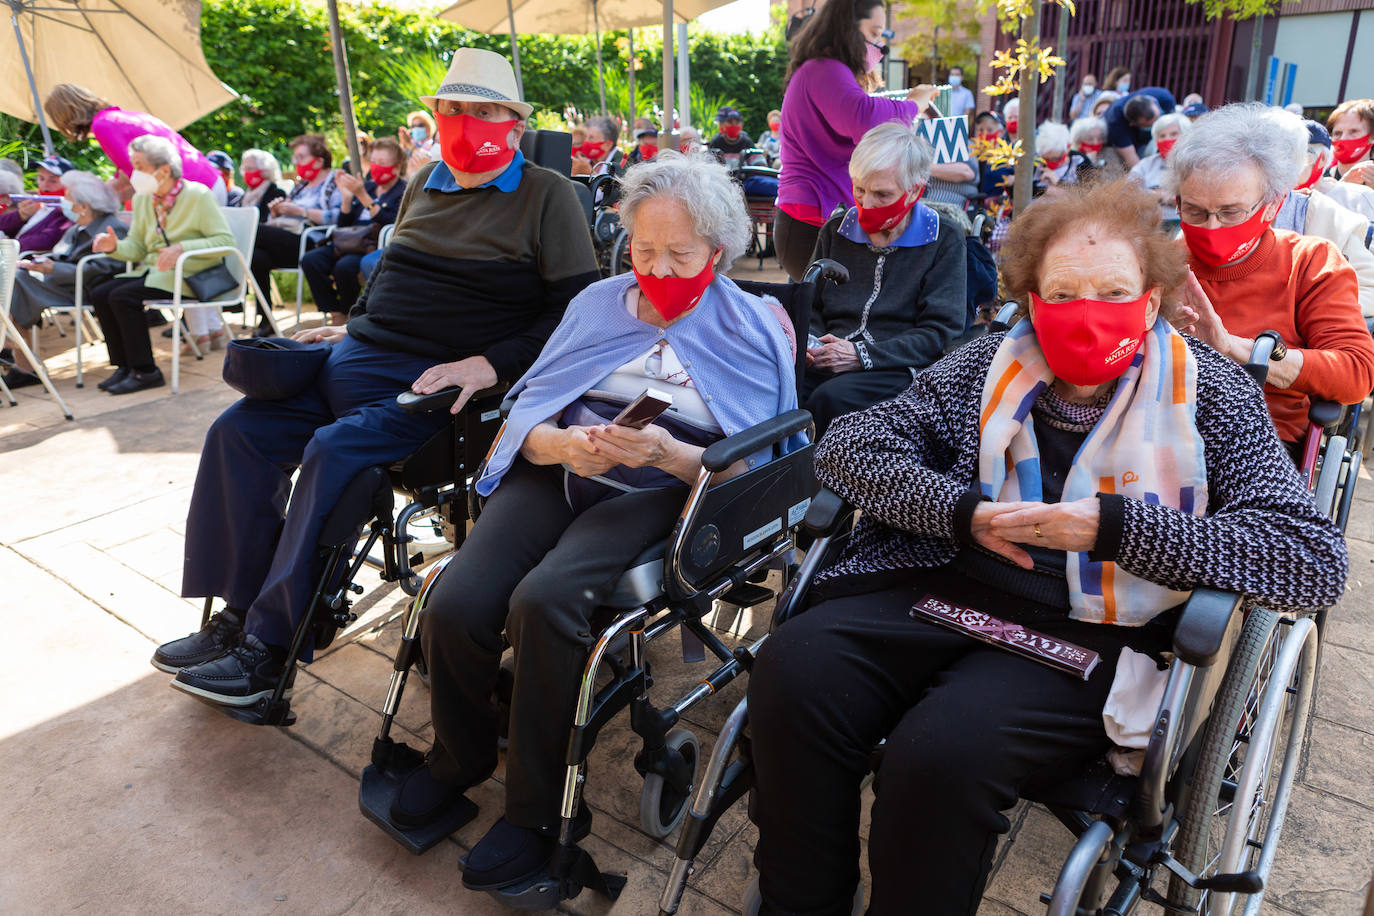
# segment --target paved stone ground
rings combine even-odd
[[[44,394],[21,390],[19,407],[0,409],[0,569],[7,636],[0,651],[0,824],[0,912],[29,913],[98,909],[108,913],[495,913],[495,903],[460,888],[457,859],[495,818],[502,796],[501,775],[473,793],[483,815],[423,857],[410,857],[357,812],[357,776],[369,752],[407,597],[366,573],[360,620],[298,678],[299,725],[287,730],[246,727],[175,691],[146,663],[154,645],[194,629],[200,608],[178,597],[184,515],[205,428],[234,397],[218,380],[218,356],[183,364],[183,393],[158,390],[115,399],[93,388],[108,372],[100,346],[88,350],[88,387],[77,392],[67,342],[46,330],[43,343],[77,420],[65,422]],[[1369,886],[1374,840],[1374,639],[1369,586],[1374,583],[1374,485],[1366,484],[1351,524],[1350,592],[1331,617],[1310,741],[1265,909],[1271,913],[1350,914],[1358,912]],[[606,731],[594,754],[587,796],[598,817],[589,848],[603,867],[626,870],[630,885],[614,908],[588,894],[564,905],[569,913],[652,914],[673,853],[639,831],[633,735],[620,723]],[[1046,811],[1025,804],[1016,808],[981,914],[1035,913],[1069,847],[1069,836]],[[704,914],[735,913],[749,876],[754,831],[738,808],[725,817],[701,860],[682,912]],[[651,648],[660,698],[695,681],[671,638]],[[705,751],[743,686],[737,683],[687,717]],[[430,739],[427,690],[413,681],[398,720],[405,737],[423,745]],[[767,608],[719,615],[714,623],[732,640],[758,632]],[[779,280],[748,263],[736,276]]]

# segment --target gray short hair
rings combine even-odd
[[[724,273],[747,248],[751,227],[741,187],[731,179],[729,171],[710,154],[685,156],[673,150],[663,150],[652,159],[637,164],[621,178],[620,219],[630,236],[634,235],[638,206],[653,198],[665,197],[678,201],[686,208],[692,220],[695,232],[723,254],[716,273]]]
[[[23,179],[23,168],[13,159],[8,157],[0,158],[0,171],[4,171],[9,172]]]
[[[613,144],[618,143],[620,130],[617,121],[607,116],[598,116],[588,119],[585,123],[585,128],[593,128],[599,131],[605,139]]]
[[[1307,130],[1301,119],[1291,113],[1260,103],[1235,103],[1214,110],[1198,119],[1190,130],[1182,136],[1170,155],[1170,166],[1165,179],[1169,190],[1175,193],[1194,172],[1209,174],[1233,173],[1237,165],[1248,163],[1259,169],[1264,185],[1264,200],[1269,201],[1283,197],[1297,184],[1300,175],[1306,168]]]
[[[1157,139],[1162,131],[1172,126],[1178,126],[1181,135],[1190,131],[1193,125],[1192,119],[1179,112],[1172,112],[1161,116],[1152,124],[1151,129],[1152,138]]]
[[[280,181],[282,177],[281,167],[276,157],[266,150],[255,148],[251,148],[243,151],[240,158],[240,171],[255,169],[262,172],[265,182],[274,183]]]
[[[895,169],[900,187],[907,189],[927,183],[934,160],[934,150],[913,122],[894,120],[877,125],[866,132],[856,146],[849,163],[849,174],[854,181],[861,181],[876,173],[889,169]]]
[[[1067,151],[1069,146],[1070,138],[1069,130],[1061,123],[1048,121],[1041,124],[1035,132],[1035,143],[1037,153],[1048,151]]]
[[[183,165],[181,157],[172,142],[158,135],[148,134],[136,138],[129,143],[128,150],[131,157],[135,152],[141,153],[155,169],[164,165],[169,165],[173,178],[181,178],[183,173]]]
[[[1095,133],[1100,134],[1104,143],[1106,139],[1107,127],[1105,120],[1100,117],[1085,116],[1077,119],[1073,122],[1069,129],[1070,144],[1075,145],[1084,142],[1087,138]]]
[[[66,189],[66,195],[73,204],[84,204],[97,213],[109,214],[118,213],[123,207],[117,195],[109,188],[107,184],[92,173],[81,171],[71,171],[61,176],[61,181]]]
[[[18,194],[23,192],[24,186],[22,178],[7,170],[0,169],[0,195]]]

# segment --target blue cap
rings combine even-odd
[[[742,120],[742,116],[738,110],[728,107],[723,107],[718,110],[717,122],[723,122],[731,118]]]
[[[205,154],[207,160],[218,169],[232,171],[234,168],[234,161],[226,152],[218,150],[213,150]]]
[[[1203,103],[1194,103],[1184,107],[1180,113],[1190,118],[1196,118],[1208,113],[1211,109]]]
[[[308,344],[287,338],[249,338],[229,341],[222,366],[222,376],[225,382],[248,398],[263,400],[283,400],[301,393],[313,385],[329,354],[332,345],[325,343]]]
[[[1309,135],[1309,144],[1319,144],[1328,148],[1332,148],[1332,143],[1329,133],[1325,127],[1316,121],[1308,119],[1304,122]]]
[[[52,155],[45,158],[39,161],[38,166],[58,176],[64,175],[66,172],[74,170],[75,166],[68,160],[62,156]]]

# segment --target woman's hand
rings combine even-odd
[[[404,150],[409,151],[416,146],[409,132],[404,126],[397,129],[397,135],[398,141]]]
[[[937,91],[934,85],[927,84],[920,84],[910,89],[906,97],[908,100],[916,102],[920,105],[922,110],[933,101]]]
[[[587,428],[587,436],[597,448],[599,453],[613,459],[615,464],[634,468],[655,467],[665,469],[678,455],[678,442],[662,427],[652,425],[639,429],[611,424]]]
[[[1341,180],[1349,182],[1361,183],[1368,187],[1374,188],[1374,161],[1365,161],[1354,166],[1345,173]]]
[[[106,228],[104,232],[97,236],[93,241],[92,250],[97,253],[108,253],[112,252],[116,249],[118,242],[118,238],[112,228]]]
[[[18,202],[17,207],[21,219],[27,222],[41,209],[42,205],[40,202],[31,200],[22,200]]]
[[[169,271],[174,270],[177,260],[184,252],[184,247],[180,244],[174,244],[163,249],[158,253],[156,264],[158,270],[165,271]]]
[[[336,183],[346,195],[357,197],[362,194],[364,186],[362,179],[346,172],[340,171],[336,177]]]
[[[345,325],[333,326],[326,325],[296,332],[291,339],[305,343],[327,342],[332,344],[347,338],[347,330]]]
[[[494,386],[498,380],[496,370],[484,356],[475,356],[455,362],[436,365],[425,371],[412,385],[412,390],[417,394],[430,394],[454,385],[460,386],[463,390],[450,409],[451,414],[458,414],[475,392]]]
[[[581,477],[591,477],[603,474],[621,463],[604,452],[591,437],[590,432],[601,427],[589,427],[573,426],[558,431],[562,437],[562,462],[576,474]]]
[[[18,266],[23,269],[46,275],[51,274],[53,270],[53,266],[51,261],[45,257],[40,257],[34,260],[21,261]]]
[[[1022,544],[1071,552],[1088,552],[1096,546],[1100,520],[1100,503],[1096,496],[1073,501],[1050,504],[1034,502],[982,503],[974,512],[973,529],[974,538],[995,552],[1005,555],[1025,568],[1031,568],[1030,557],[1022,550],[1011,545]],[[1011,546],[1012,552],[998,548],[1002,545]]]
[[[579,153],[572,158],[570,174],[575,175],[590,175],[592,171],[592,166],[590,160]]]
[[[819,338],[822,346],[807,350],[806,358],[808,367],[837,374],[861,369],[862,365],[853,342],[827,333]]]

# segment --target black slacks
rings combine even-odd
[[[254,249],[251,260],[251,271],[259,287],[265,296],[270,296],[270,277],[272,269],[285,268],[294,268],[299,266],[299,257],[300,235],[278,227],[263,224],[259,226]]]
[[[667,534],[684,503],[687,489],[677,487],[617,495],[574,515],[565,497],[561,466],[536,467],[518,458],[489,499],[467,540],[437,582],[422,627],[422,645],[429,670],[435,742],[430,766],[438,779],[464,784],[485,776],[497,760],[498,721],[491,700],[501,658],[503,629],[513,649],[515,665],[506,761],[506,819],[521,827],[541,828],[558,822],[568,742],[581,677],[593,638],[588,616],[613,590],[620,576],[643,550]]]
[[[920,572],[923,582],[824,600],[779,628],[763,647],[749,684],[750,725],[758,783],[755,814],[759,829],[756,859],[767,913],[847,916],[859,877],[860,782],[869,770],[871,749],[885,736],[888,744],[877,780],[868,848],[872,879],[869,916],[976,913],[999,834],[1011,826],[1002,812],[1016,804],[1019,788],[1039,774],[1069,772],[1109,747],[1100,716],[1123,643],[1147,649],[1157,633],[1074,622],[1062,611],[1031,605],[951,574]],[[1087,682],[908,616],[911,605],[929,591],[1099,651],[1102,660]]]
[[[774,242],[778,260],[793,282],[800,282],[812,258],[821,227],[812,225],[798,220],[779,209],[775,211],[774,230]]]
[[[802,383],[802,406],[812,413],[816,428],[817,442],[835,418],[847,413],[864,409],[899,395],[911,385],[912,375],[908,369],[880,369],[864,371],[854,371],[835,374],[807,371]]]
[[[171,298],[169,291],[144,286],[143,276],[127,278],[114,278],[95,287],[90,294],[90,300],[106,341],[110,365],[146,372],[156,368],[143,301]]]

